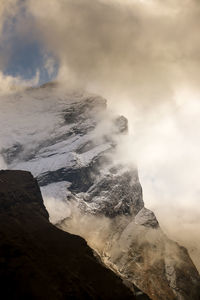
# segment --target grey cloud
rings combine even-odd
[[[157,0],[147,1],[128,1],[128,5],[123,5],[121,1],[80,0],[74,1],[69,0],[65,1],[31,1],[29,3],[30,10],[37,20],[38,34],[47,46],[56,54],[60,61],[60,65],[68,70],[66,80],[74,79],[76,83],[90,88],[95,87],[99,92],[111,94],[125,92],[127,97],[136,99],[143,103],[163,101],[173,96],[174,89],[179,82],[184,83],[188,81],[192,84],[198,84],[197,75],[198,71],[200,42],[198,33],[199,23],[199,4],[195,1],[164,1]]]
[[[186,240],[190,244],[191,231],[199,232],[199,212],[197,208],[199,193],[199,184],[198,180],[200,173],[199,153],[200,149],[198,130],[199,126],[200,72],[200,37],[199,33],[200,23],[200,0],[115,0],[26,0],[27,15],[25,19],[26,33],[31,32],[30,36],[34,35],[46,48],[56,56],[60,63],[60,70],[58,79],[93,91],[107,97],[111,108],[129,117],[130,135],[119,150],[119,159],[125,157],[128,163],[137,161],[139,168],[144,189],[145,201],[156,212],[171,235],[178,239],[182,233]],[[185,223],[185,227],[180,224],[180,210],[182,219]],[[18,25],[20,33],[23,26]],[[32,16],[30,21],[27,14]],[[188,212],[191,218],[187,216]]]

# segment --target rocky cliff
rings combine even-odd
[[[50,299],[54,300],[63,299],[135,299],[133,295],[130,291],[114,273],[104,267],[94,256],[92,251],[81,237],[69,234],[60,230],[51,224],[48,219],[48,214],[44,206],[39,187],[36,181],[29,172],[15,171],[0,171],[0,281],[1,299],[7,299],[11,300],[18,299]]]
[[[182,299],[195,300],[200,298],[200,280],[199,275],[187,252],[187,250],[167,238],[160,228],[154,213],[144,207],[142,192],[136,167],[124,164],[116,154],[118,145],[128,130],[127,120],[121,116],[116,117],[106,112],[106,102],[103,98],[83,93],[67,93],[55,86],[47,86],[41,88],[30,90],[16,96],[7,102],[11,104],[9,111],[18,103],[19,112],[15,112],[15,130],[11,129],[14,125],[10,124],[11,132],[9,141],[1,132],[1,138],[4,146],[1,152],[9,168],[28,170],[36,176],[42,189],[45,204],[49,212],[51,221],[64,230],[84,237],[92,248],[99,254],[103,262],[123,278],[136,294],[135,285],[154,300],[165,300]],[[4,122],[7,124],[10,112],[6,111],[7,117]]]

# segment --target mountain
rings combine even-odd
[[[56,84],[48,84],[39,88],[27,90],[22,93],[11,95],[6,99],[1,111],[2,124],[0,134],[2,147],[1,154],[8,169],[19,169],[31,171],[38,181],[44,198],[45,205],[50,215],[50,221],[63,230],[82,236],[101,258],[102,262],[124,279],[135,294],[136,292],[135,286],[141,290],[154,300],[171,300],[176,299],[193,300],[200,299],[200,277],[186,249],[168,239],[161,229],[153,212],[145,208],[140,184],[137,169],[134,165],[127,165],[118,150],[120,144],[128,133],[128,121],[122,116],[116,116],[106,109],[106,100],[98,96],[81,92],[68,91]]]
[[[18,299],[56,299],[136,299],[130,291],[114,273],[104,267],[94,256],[92,251],[87,244],[82,238],[62,231],[50,223],[48,219],[48,214],[44,206],[38,183],[29,172],[19,171],[0,171],[0,277],[1,299],[7,299],[11,300]]]

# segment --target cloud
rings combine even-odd
[[[184,4],[179,1],[161,1],[157,0],[147,1],[127,1],[125,6],[123,1],[101,1],[79,0],[75,1],[69,0],[65,1],[29,0],[29,9],[37,21],[36,28],[41,39],[50,50],[56,55],[60,62],[62,73],[59,79],[74,81],[78,84],[107,96],[113,100],[117,94],[133,100],[137,105],[142,104],[155,103],[172,98],[177,83],[184,85],[187,81],[193,85],[199,85],[198,81],[199,43],[198,29],[199,25],[199,4],[191,0],[184,0]],[[64,67],[67,71],[65,78],[63,72]]]
[[[198,129],[200,125],[198,116],[200,109],[198,104],[200,96],[199,86],[200,40],[199,36],[200,16],[200,2],[191,0],[179,0],[125,1],[92,1],[86,0],[70,1],[30,1],[30,9],[37,20],[38,31],[47,46],[58,58],[61,66],[58,79],[72,83],[76,86],[82,86],[104,96],[109,99],[109,108],[125,115],[129,118],[130,136],[121,142],[121,148],[116,159],[126,158],[126,163],[137,163],[144,191],[144,199],[147,206],[155,211],[162,226],[169,235],[192,249],[199,243],[198,237],[200,229],[198,220],[200,215],[198,207],[200,164],[199,157],[200,147]]]
[[[182,84],[198,85],[199,64],[199,37],[198,33],[199,23],[199,5],[197,1],[191,0],[168,0],[164,2],[159,0],[129,0],[125,1],[119,0],[78,0],[74,1],[70,0],[30,0],[24,1],[10,0],[16,14],[16,8],[23,7],[23,18],[19,18],[16,28],[17,32],[25,38],[30,37],[36,39],[43,45],[45,50],[54,54],[60,65],[60,71],[58,79],[79,85],[103,95],[116,102],[119,98],[130,99],[138,105],[150,105],[169,100],[173,98],[177,83]],[[8,14],[4,13],[4,20]],[[49,72],[53,75],[53,69]]]
[[[3,24],[7,17],[11,16],[15,15],[18,7],[18,0],[1,0],[0,5],[0,34],[3,28]]]
[[[10,75],[4,75],[0,70],[0,95],[15,92],[20,89],[22,90],[27,87],[34,86],[38,85],[40,76],[40,72],[38,71],[37,71],[35,76],[29,80],[26,80],[18,76],[19,77],[8,76]]]
[[[1,82],[3,81],[3,87],[0,89],[5,91],[6,82],[9,84],[35,85],[56,76],[57,68],[56,62],[54,56],[50,54],[41,41],[36,29],[35,22],[38,21],[34,19],[32,13],[27,9],[28,1],[22,0],[10,0],[6,1],[2,0],[0,4],[0,62]]]
[[[177,105],[172,105],[169,103],[165,103],[143,114],[133,110],[131,104],[124,109],[124,112],[129,119],[132,129],[129,135],[122,140],[118,141],[118,151],[115,159],[128,165],[136,163],[139,168],[139,176],[143,189],[144,201],[146,206],[155,212],[162,228],[169,236],[188,248],[198,268],[200,268],[200,262],[199,258],[200,248],[199,249],[200,241],[199,237],[200,225],[199,219],[200,215],[199,201],[200,193],[199,185],[200,167],[199,152],[200,154],[200,134],[198,129],[200,126],[199,114],[200,110],[200,91],[195,91],[186,88],[176,92]]]
[[[45,52],[52,53],[59,63],[58,79],[63,82],[83,87],[108,98],[110,108],[129,117],[130,136],[123,141],[124,145],[119,150],[117,159],[126,158],[126,163],[137,162],[140,170],[140,175],[144,190],[145,201],[149,207],[156,211],[158,217],[170,235],[180,238],[181,234],[191,243],[198,239],[192,233],[200,231],[198,218],[200,214],[198,207],[199,190],[198,183],[200,166],[198,154],[200,150],[199,124],[200,72],[200,39],[199,35],[200,21],[200,0],[75,0],[31,0],[23,1],[1,1],[0,8],[0,32],[2,32],[3,22],[18,12],[20,2],[25,6],[25,18],[18,23],[16,31],[24,36],[33,37],[44,46]],[[53,59],[47,55],[45,66],[49,74],[53,73]],[[0,78],[3,86],[13,83],[13,79],[0,73]],[[0,60],[0,67],[6,64],[5,54]],[[21,83],[19,79],[17,84]]]
[[[4,42],[3,33],[4,26],[6,21],[8,21],[10,17],[15,15],[17,12],[17,7],[18,0],[11,0],[5,1],[7,0],[2,0],[0,3],[0,45],[3,45],[5,49],[5,43],[2,42]],[[8,60],[6,53],[4,56],[3,54],[0,46],[0,68],[1,70],[7,62]]]

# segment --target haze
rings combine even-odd
[[[36,64],[26,67],[31,69],[31,78],[23,75],[23,71],[16,73],[9,67],[11,62],[14,70],[16,62],[13,55],[13,51],[19,51],[18,42],[21,48],[32,42],[37,43],[42,50],[42,68],[46,70],[46,79],[57,80],[74,89],[82,88],[100,94],[108,99],[109,109],[129,117],[129,136],[122,141],[116,159],[125,160],[129,164],[134,163],[138,165],[146,206],[153,209],[165,231],[172,237],[189,247],[193,258],[197,264],[200,241],[200,210],[199,206],[200,148],[199,118],[200,106],[199,72],[200,68],[200,39],[199,35],[200,17],[200,4],[198,0],[153,0],[139,1],[133,0],[121,1],[107,0],[14,0],[0,1],[0,87],[2,96],[11,91],[10,86],[38,85],[43,81],[40,66]],[[13,37],[17,39],[14,48],[12,41]]]

